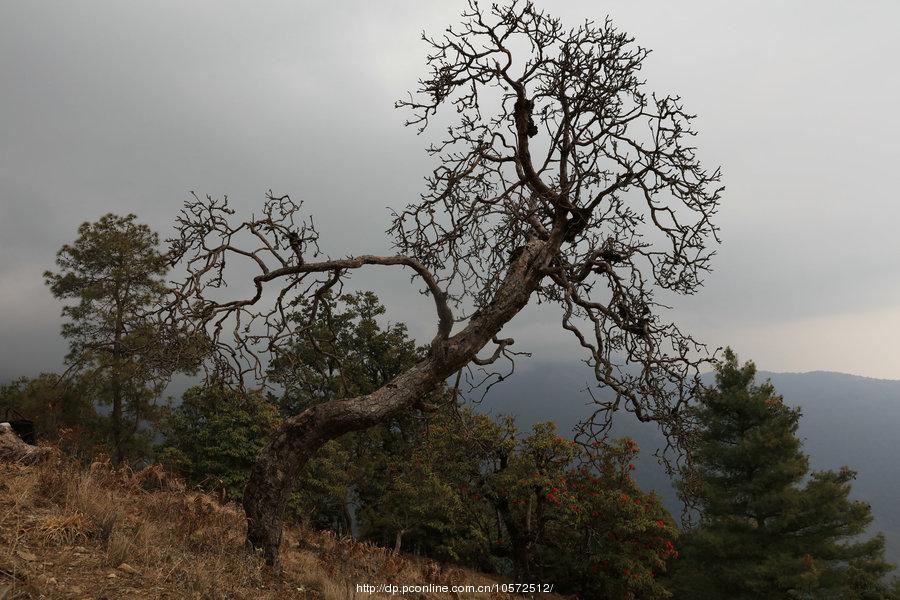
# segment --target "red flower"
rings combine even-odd
[[[628,466],[629,470],[635,470],[636,467],[635,467],[634,463],[630,463]]]

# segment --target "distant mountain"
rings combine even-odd
[[[855,496],[871,503],[875,520],[869,532],[882,531],[887,538],[887,555],[891,561],[900,564],[900,512],[897,508],[900,488],[900,381],[874,379],[832,372],[784,373],[759,372],[759,381],[770,379],[787,404],[803,409],[799,432],[814,470],[836,469],[846,464],[859,473],[853,488]],[[478,409],[485,413],[515,415],[521,428],[528,428],[536,421],[555,420],[561,431],[567,431],[591,413],[590,398],[584,390],[593,384],[590,369],[578,363],[531,363],[518,366],[516,374],[492,389]],[[635,437],[642,449],[635,476],[645,489],[657,491],[676,516],[682,511],[669,478],[651,454],[663,440],[655,427],[639,423],[629,414],[623,413],[615,420],[614,435]]]

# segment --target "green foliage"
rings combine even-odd
[[[316,452],[304,466],[294,493],[290,497],[287,508],[288,514],[314,528],[334,530],[340,534],[351,534],[353,525],[353,518],[350,512],[351,491],[354,481],[354,475],[358,473],[351,458],[348,439],[329,441]]]
[[[280,354],[269,369],[272,380],[283,387],[283,393],[276,401],[284,417],[293,415],[320,402],[368,393],[383,385],[422,358],[421,351],[408,336],[406,326],[400,323],[382,327],[379,321],[386,311],[372,292],[362,292],[335,297],[326,294],[316,305],[318,318],[310,319],[312,304],[299,305],[293,317],[298,322],[311,320],[313,324],[297,337],[289,351]],[[397,447],[402,437],[401,431],[416,416],[404,415],[389,423],[343,437],[327,444],[308,461],[300,475],[297,490],[290,499],[289,512],[293,517],[316,526],[333,528],[343,532],[350,531],[354,520],[350,507],[357,497],[381,486],[385,478],[383,449]]]
[[[477,457],[467,451],[463,438],[438,434],[452,432],[450,399],[443,390],[423,400],[422,406],[365,431],[349,434],[324,446],[305,466],[288,507],[294,518],[347,533],[355,524],[359,537],[404,550],[411,550],[445,560],[467,561],[481,545],[473,540],[479,533],[460,515],[467,509],[451,482],[463,480],[460,471],[478,469]],[[401,323],[381,325],[385,310],[373,293],[365,292],[338,297],[324,296],[318,305],[320,317],[296,340],[291,351],[278,357],[272,368],[273,379],[284,387],[284,394],[277,400],[285,416],[295,414],[318,402],[372,392],[416,363],[423,355]],[[309,317],[310,304],[299,306],[295,319],[305,322]]]
[[[656,578],[666,570],[668,560],[675,556],[674,542],[679,532],[656,495],[643,493],[631,477],[638,449],[633,440],[627,439],[608,444],[579,445],[558,435],[553,423],[536,424],[529,436],[517,441],[515,428],[508,419],[482,429],[487,435],[480,444],[485,452],[484,476],[476,493],[500,519],[490,536],[494,541],[493,553],[512,559],[517,578],[558,582],[560,590],[584,598],[623,599],[668,597],[668,591]]]
[[[696,496],[701,517],[700,527],[683,538],[683,560],[679,562],[673,585],[679,598],[694,599],[808,598],[875,599],[890,597],[881,580],[891,568],[883,559],[884,540],[880,535],[868,540],[859,539],[872,519],[868,504],[848,499],[855,473],[846,467],[837,472],[809,472],[808,462],[796,433],[801,413],[786,406],[769,383],[754,384],[756,370],[752,362],[740,366],[734,353],[729,349],[717,371],[716,387],[705,392],[694,416],[703,427],[694,455],[694,468],[681,483],[683,493]]]
[[[44,276],[54,296],[68,302],[61,311],[65,321],[61,332],[69,343],[68,363],[71,371],[90,381],[94,401],[111,407],[106,421],[107,441],[116,460],[145,455],[150,435],[146,425],[158,422],[161,412],[155,402],[163,388],[171,353],[146,313],[159,305],[166,291],[162,280],[168,268],[166,257],[158,251],[158,236],[145,225],[137,223],[135,215],[119,216],[107,214],[94,223],[84,223],[79,228],[75,242],[63,246],[57,255],[58,272],[47,271]]]
[[[551,490],[553,505],[564,512],[559,521],[551,524],[548,538],[565,541],[564,552],[548,555],[546,560],[553,568],[551,577],[564,578],[573,583],[572,590],[583,598],[666,598],[669,594],[656,578],[667,570],[668,561],[676,555],[674,544],[679,532],[657,495],[644,493],[630,476],[638,450],[630,438],[605,446],[582,451],[582,466],[577,469],[569,469]]]
[[[166,442],[159,451],[159,460],[169,468],[177,472],[193,485],[208,490],[223,490],[229,499],[241,499],[250,469],[260,448],[264,445],[277,423],[277,411],[260,392],[242,392],[211,381],[207,385],[192,387],[184,393],[181,403],[165,421]]]
[[[89,383],[79,378],[64,378],[54,373],[45,373],[33,378],[22,377],[0,388],[0,419],[5,418],[8,409],[12,418],[16,413],[34,422],[38,437],[57,444],[69,455],[93,456],[95,450],[92,443],[101,425],[101,419],[92,406]]]
[[[631,478],[632,460],[638,449],[629,440],[607,446],[585,447],[559,437],[552,423],[540,424],[522,440],[511,417],[497,421],[456,404],[445,389],[422,402],[418,409],[398,416],[385,424],[331,441],[307,463],[289,505],[292,515],[311,524],[345,532],[354,528],[359,537],[389,547],[536,581],[554,581],[563,589],[585,598],[626,599],[667,597],[667,591],[656,580],[673,554],[677,529],[657,498],[642,492]],[[326,400],[371,392],[414,364],[422,355],[401,323],[383,327],[379,322],[385,311],[372,293],[322,298],[316,308],[321,316],[296,339],[292,351],[279,356],[272,366],[272,377],[285,388],[277,402],[286,417]],[[297,322],[307,322],[311,305],[298,306]]]
[[[368,480],[360,480],[356,489],[359,502],[360,536],[399,549],[404,548],[442,560],[476,565],[486,554],[486,539],[472,516],[472,504],[463,492],[478,472],[479,458],[470,445],[463,429],[477,418],[471,411],[462,410],[457,413],[449,403],[443,403],[439,409],[398,423],[391,429],[382,429],[369,439],[369,450],[360,465]]]
[[[386,312],[373,292],[358,292],[337,297],[325,294],[316,305],[318,318],[298,336],[289,350],[280,354],[273,362],[270,371],[271,379],[285,388],[279,400],[282,413],[286,415],[296,414],[314,404],[337,398],[350,397],[371,392],[386,383],[422,358],[422,352],[409,337],[406,325],[402,323],[391,324],[383,328],[378,321]],[[310,317],[313,306],[306,301],[293,313],[293,321],[306,322]]]

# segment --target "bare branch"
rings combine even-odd
[[[517,0],[484,7],[470,0],[460,25],[427,37],[429,74],[419,82],[418,90],[396,105],[410,112],[409,124],[424,132],[442,110],[456,119],[428,150],[437,163],[419,200],[394,211],[390,229],[398,254],[318,260],[318,235],[311,219],[301,219],[299,204],[270,193],[260,216],[232,226],[227,201],[193,199],[183,211],[170,256],[187,267],[188,279],[174,291],[178,316],[208,331],[225,362],[240,365],[241,374],[264,375],[259,353],[276,354],[292,336],[303,335],[320,316],[316,299],[333,288],[340,289],[350,271],[370,265],[402,266],[412,269],[436,304],[439,325],[426,359],[373,394],[318,406],[288,420],[261,460],[253,485],[275,477],[278,486],[248,493],[249,537],[263,539],[270,550],[274,542],[268,511],[277,509],[292,473],[318,445],[342,432],[364,427],[408,407],[464,369],[480,370],[505,357],[514,369],[511,341],[498,337],[503,327],[534,298],[561,307],[563,329],[571,332],[611,398],[596,396],[597,412],[582,428],[585,436],[605,436],[611,412],[622,407],[642,420],[659,422],[672,444],[685,437],[688,425],[679,415],[697,388],[707,354],[704,346],[661,318],[665,307],[655,297],[659,291],[692,295],[709,269],[719,232],[713,222],[721,197],[720,170],[705,170],[691,145],[693,116],[683,108],[680,97],[647,92],[640,72],[649,52],[607,21],[568,28],[527,1]],[[256,269],[252,292],[244,298],[215,299],[225,284],[226,261],[244,260]],[[292,305],[312,298],[312,308],[301,322],[288,318]],[[477,385],[487,387],[506,376],[487,373]],[[492,339],[497,346],[487,359],[477,356]],[[454,334],[454,311],[465,316]],[[290,456],[290,469],[278,464]]]

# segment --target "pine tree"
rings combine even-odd
[[[66,319],[61,332],[69,342],[67,361],[70,373],[78,374],[83,381],[91,381],[96,401],[111,408],[106,423],[108,444],[115,460],[119,462],[145,451],[150,437],[145,428],[146,424],[158,420],[161,414],[155,402],[164,386],[173,352],[147,315],[160,305],[166,291],[162,278],[168,270],[168,258],[158,251],[158,235],[145,225],[137,223],[135,215],[120,216],[108,214],[93,223],[83,223],[78,230],[78,238],[70,245],[64,245],[57,254],[58,272],[46,271],[44,277],[54,296],[69,303],[61,312]]]
[[[682,538],[683,561],[679,561],[673,584],[678,598],[702,600],[783,599],[795,598],[876,599],[891,597],[881,580],[892,568],[883,559],[884,539],[879,535],[863,541],[860,537],[873,518],[868,504],[848,499],[855,473],[848,468],[811,473],[797,433],[801,411],[787,407],[769,382],[756,384],[754,363],[740,364],[730,348],[717,369],[716,386],[703,394],[695,415],[701,427],[692,468],[680,483],[682,493],[695,499],[700,513],[699,527]]]

